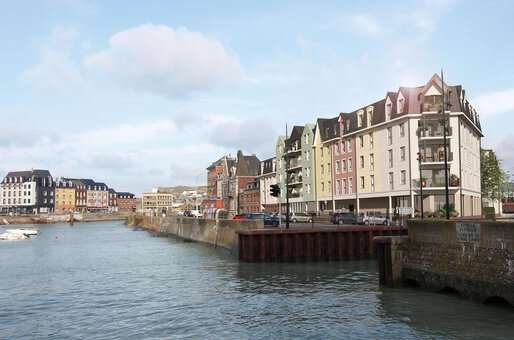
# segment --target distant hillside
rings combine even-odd
[[[196,187],[190,186],[174,186],[172,187],[159,187],[158,190],[163,192],[167,192],[171,193],[175,195],[178,195],[185,191],[191,191],[195,190],[201,193],[205,193],[207,191],[207,187],[205,186],[200,186]]]

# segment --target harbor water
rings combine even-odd
[[[381,289],[378,284],[378,269],[375,261],[362,261],[329,263],[261,264],[241,263],[226,251],[195,243],[186,243],[177,239],[155,237],[147,232],[130,230],[120,222],[101,222],[36,226],[23,226],[40,229],[37,237],[20,241],[0,241],[0,339],[117,339],[121,338],[144,339],[188,338],[195,339],[277,339],[299,338],[394,339],[510,339],[514,338],[514,314],[513,309],[482,305],[450,295],[437,294],[414,289]]]

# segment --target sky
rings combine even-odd
[[[334,117],[340,112],[347,112],[384,98],[387,91],[395,91],[401,86],[420,86],[443,67],[447,84],[462,84],[472,104],[478,109],[484,134],[483,145],[496,151],[505,169],[514,172],[514,47],[512,43],[514,1],[420,0],[416,1],[142,1],[20,0],[0,2],[0,177],[9,171],[36,168],[49,169],[53,176],[93,178],[119,191],[131,191],[138,194],[157,186],[186,185],[205,185],[206,167],[225,154],[235,155],[239,149],[263,159],[273,156],[277,136],[284,133],[285,126],[314,122],[319,117]]]

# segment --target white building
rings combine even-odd
[[[279,205],[278,198],[271,196],[271,185],[277,184],[276,167],[276,158],[273,157],[265,160],[261,161],[260,175],[259,177],[260,197],[260,201],[261,207],[263,211],[272,212],[279,212],[278,205]]]

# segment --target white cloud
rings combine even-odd
[[[477,109],[481,117],[486,117],[494,115],[511,111],[514,111],[514,88],[510,89],[504,90],[483,94],[471,101]]]
[[[23,71],[20,77],[22,83],[38,90],[51,90],[49,91],[70,89],[82,83],[83,78],[79,70],[72,60],[71,53],[74,46],[79,37],[79,33],[75,29],[68,27],[59,27],[54,28],[49,38],[45,40],[40,48],[40,61]]]
[[[239,80],[242,76],[242,69],[237,58],[228,52],[218,40],[206,36],[201,33],[189,31],[185,29],[175,29],[162,25],[146,24],[114,34],[109,41],[109,48],[91,55],[84,60],[87,69],[94,70],[113,78],[120,86],[131,89],[169,97],[179,97],[198,91],[205,90],[220,84],[224,84]]]

